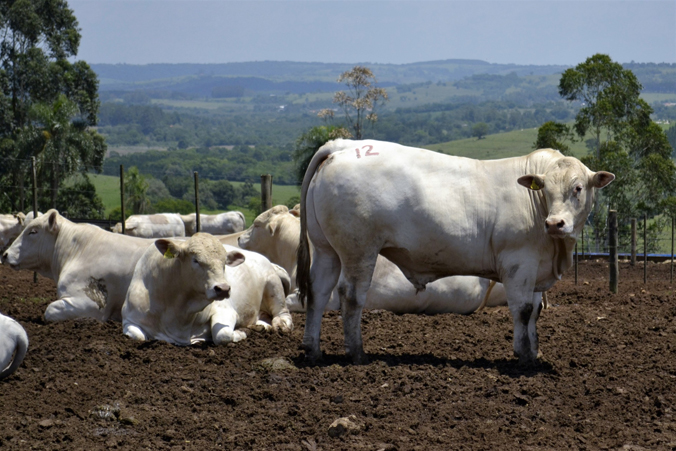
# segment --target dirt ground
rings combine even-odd
[[[668,264],[648,264],[648,283],[643,285],[643,267],[621,264],[620,294],[609,294],[606,262],[580,262],[579,285],[574,284],[572,269],[549,293],[551,308],[543,311],[538,324],[542,360],[534,367],[520,367],[512,356],[512,319],[505,307],[463,316],[451,314],[432,316],[398,315],[380,311],[364,312],[363,325],[365,348],[372,363],[354,367],[344,358],[341,317],[334,312],[324,316],[322,337],[325,359],[319,366],[307,366],[299,349],[304,327],[304,315],[294,314],[295,330],[290,336],[253,332],[243,342],[219,347],[211,345],[179,347],[161,342],[139,344],[121,335],[121,324],[80,320],[46,325],[42,312],[56,294],[54,282],[41,277],[34,285],[32,272],[15,272],[0,266],[0,311],[18,320],[28,332],[31,346],[19,371],[0,383],[0,449],[89,450],[110,449],[191,450],[395,450],[676,449],[676,355],[676,301]],[[347,416],[356,429],[331,428],[333,421]]]

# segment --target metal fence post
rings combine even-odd
[[[632,218],[631,221],[631,254],[630,265],[635,267],[636,259],[637,238],[636,235],[636,218]]]
[[[196,224],[195,233],[199,233],[201,229],[200,207],[199,198],[199,179],[198,172],[194,170],[195,199]]]
[[[576,241],[575,247],[575,251],[574,268],[574,275],[575,285],[579,284],[578,283],[578,245]]]
[[[266,211],[272,208],[272,175],[266,174],[261,176],[261,205],[262,211]]]
[[[120,185],[121,207],[121,220],[122,234],[125,234],[126,229],[125,224],[126,220],[125,209],[125,198],[124,193],[125,189],[124,184],[124,166],[120,164]]]
[[[618,287],[619,271],[618,262],[618,237],[617,214],[616,210],[610,210],[608,216],[609,242],[609,266],[610,270],[609,281],[609,288],[612,293],[618,293]]]

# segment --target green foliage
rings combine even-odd
[[[312,158],[319,148],[330,140],[334,139],[351,137],[349,131],[342,127],[330,125],[326,126],[316,126],[301,135],[297,140],[293,154],[293,158],[296,168],[296,178],[298,185],[302,184],[303,177]]]
[[[476,137],[478,139],[486,138],[484,137],[488,134],[489,128],[488,124],[484,122],[480,122],[475,124],[472,126],[472,136]]]
[[[676,151],[676,125],[672,125],[665,133],[670,144],[672,148],[672,157]]]
[[[60,184],[72,174],[100,167],[106,148],[103,138],[89,127],[96,124],[99,105],[98,94],[98,81],[95,74],[84,61],[72,61],[77,53],[80,37],[77,20],[65,2],[60,0],[24,0],[13,2],[0,2],[0,35],[2,39],[0,47],[0,158],[4,159],[0,169],[0,185],[5,193],[2,202],[13,209],[23,209],[24,193],[28,185],[31,157],[38,157],[38,185],[41,190],[50,192],[48,204],[55,207]]]
[[[96,194],[96,190],[89,177],[86,175],[78,175],[65,186],[60,189],[56,207],[62,215],[71,218],[81,218],[100,219],[104,218],[104,207],[100,197]]]
[[[131,167],[126,171],[124,179],[125,203],[125,214],[128,208],[133,214],[145,214],[149,212],[151,206],[147,194],[149,185],[144,176],[141,175],[137,167]]]
[[[538,149],[549,148],[556,149],[565,155],[570,155],[570,147],[564,143],[567,140],[572,140],[572,133],[570,129],[567,125],[553,121],[548,121],[539,128],[536,141],[533,146],[533,149]]]
[[[156,202],[153,206],[154,210],[159,213],[165,212],[170,213],[189,214],[195,212],[195,204],[187,200],[181,199],[171,199],[164,199]]]

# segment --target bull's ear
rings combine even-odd
[[[527,188],[535,191],[539,190],[545,186],[544,176],[540,175],[534,175],[526,175],[521,177],[517,180],[519,184]]]
[[[235,251],[231,251],[227,253],[226,260],[226,265],[231,267],[235,267],[245,262],[245,257],[241,252]]]
[[[51,233],[56,233],[58,230],[58,212],[54,210],[49,214],[48,219],[48,231]]]
[[[297,204],[293,209],[289,210],[289,213],[293,215],[293,216],[300,217],[300,204]]]
[[[169,240],[163,239],[159,239],[155,241],[155,245],[158,250],[166,258],[172,259],[178,257],[180,254],[180,248],[173,242]]]
[[[591,185],[596,188],[599,189],[604,187],[611,183],[615,179],[615,175],[609,172],[603,171],[597,171],[593,176],[591,180]]]
[[[25,215],[21,212],[20,212],[15,215],[15,216],[21,226],[24,226],[25,224]]]

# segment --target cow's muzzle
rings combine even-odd
[[[214,286],[215,298],[217,300],[221,300],[229,298],[230,296],[231,287],[227,284],[220,284]]]

